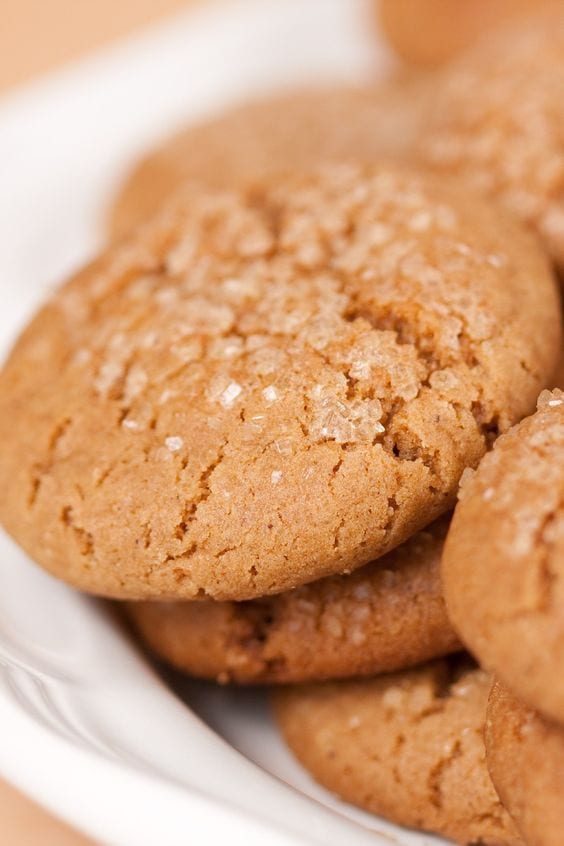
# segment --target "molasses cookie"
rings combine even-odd
[[[425,163],[441,172],[466,178],[473,189],[479,189],[535,229],[556,263],[564,269],[564,97],[564,14],[560,6],[559,12],[535,17],[521,27],[501,32],[446,69],[437,89],[422,135],[420,152]]]
[[[550,0],[475,0],[457,3],[452,0],[373,0],[377,7],[381,26],[391,45],[402,59],[409,63],[427,67],[437,66],[452,59],[455,55],[476,42],[485,33],[510,21],[516,17],[536,11],[542,4],[546,5]]]
[[[283,688],[272,694],[275,714],[285,739],[296,756],[319,782],[345,800],[401,825],[434,832],[460,842],[505,846],[520,842],[510,818],[499,801],[487,771],[483,732],[490,680],[487,675],[458,656],[406,671],[369,680]]]
[[[492,452],[485,457],[474,475],[464,484],[445,547],[442,568],[447,607],[453,623],[467,646],[487,669],[492,670],[527,703],[557,720],[564,721],[564,499],[564,392],[556,390],[541,394],[538,411],[497,441]]]
[[[363,88],[322,88],[287,93],[242,105],[205,123],[187,128],[150,154],[136,166],[118,195],[111,216],[110,228],[114,236],[124,235],[152,214],[186,181],[198,181],[210,187],[222,189],[237,187],[266,173],[290,168],[309,169],[324,160],[350,159],[369,163],[384,155],[399,156],[412,146],[423,110],[425,83],[423,79],[408,78]]]
[[[451,507],[464,467],[476,465],[494,436],[528,413],[554,370],[561,345],[556,286],[534,239],[494,209],[420,173],[399,165],[341,165],[267,178],[239,192],[189,191],[130,239],[113,248],[59,290],[23,332],[0,376],[0,486],[11,494],[0,499],[0,518],[7,529],[44,568],[84,590],[117,598],[179,598],[249,599],[280,592],[329,575],[351,571],[385,554]]]
[[[248,602],[140,602],[127,604],[125,611],[135,630],[153,653],[179,669],[196,676],[240,683],[296,682],[366,675],[404,668],[459,649],[460,645],[446,616],[439,575],[440,557],[449,520],[444,517],[382,558],[350,575],[330,577],[288,592]]]
[[[556,376],[553,380],[553,384],[559,389],[564,390],[564,355],[562,355],[556,371]]]
[[[489,697],[485,735],[488,767],[493,781],[502,800],[529,846],[561,846],[564,827],[564,805],[562,794],[564,779],[564,728],[544,719],[521,703],[501,683],[495,683]]]

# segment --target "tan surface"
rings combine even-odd
[[[63,823],[56,820],[8,784],[0,781],[0,841],[7,846],[51,846],[88,846],[92,841],[72,830]]]
[[[0,92],[75,58],[111,40],[127,34],[135,28],[144,26],[186,6],[195,5],[198,0],[0,0]]]
[[[187,5],[195,5],[196,0],[95,0],[1,0],[0,17],[0,93],[9,91],[14,85],[31,79],[43,71],[61,65],[67,60],[77,57],[110,39],[127,33],[136,27]],[[19,846],[84,846],[90,841],[58,822],[7,784],[0,781],[0,836],[3,843]]]

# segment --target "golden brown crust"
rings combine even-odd
[[[497,681],[492,687],[488,703],[486,729],[485,735],[488,767],[491,777],[502,800],[529,846],[561,846],[564,827],[564,804],[562,800],[562,792],[564,780],[564,728],[544,719],[521,703],[511,692]]]
[[[564,390],[564,350],[563,353],[558,364],[555,377],[554,376],[552,384],[557,388]]]
[[[536,11],[542,4],[546,5],[551,0],[478,0],[456,3],[451,0],[373,0],[377,6],[381,26],[392,46],[404,61],[423,67],[432,67],[445,63],[477,41],[483,35],[516,17]]]
[[[483,735],[487,699],[490,682],[486,675],[458,658],[430,663],[413,670],[363,681],[304,686],[277,690],[273,695],[275,714],[287,742],[294,753],[319,782],[345,800],[402,825],[436,832],[459,842],[506,846],[520,842],[509,816],[502,807],[487,773]]]
[[[557,390],[541,394],[538,411],[497,441],[492,452],[484,458],[475,474],[464,484],[445,547],[442,569],[445,595],[450,616],[466,645],[487,669],[494,671],[528,703],[556,719],[564,720],[564,392]]]
[[[270,172],[291,168],[306,170],[328,160],[352,158],[361,162],[371,162],[384,155],[399,156],[412,146],[423,110],[425,79],[408,77],[368,87],[318,88],[287,93],[242,105],[205,123],[187,128],[153,151],[135,167],[120,190],[111,213],[110,230],[114,237],[122,237],[149,217],[186,181],[198,181],[212,188],[225,189],[236,188]]]
[[[126,243],[113,249],[59,291],[23,333],[0,377],[0,486],[11,495],[0,500],[0,517],[7,530],[47,569],[82,589],[118,598],[180,598],[251,599],[351,569],[376,559],[450,508],[464,467],[477,465],[493,433],[504,430],[530,410],[553,371],[560,346],[557,293],[545,260],[530,237],[495,211],[422,174],[394,165],[339,165],[302,175],[271,178],[242,193],[188,193]]]
[[[447,618],[440,582],[439,563],[449,519],[443,518],[382,558],[348,576],[331,577],[276,596],[240,603],[203,602],[165,603],[127,603],[125,612],[142,641],[159,657],[181,670],[196,676],[240,683],[284,683],[360,676],[396,670],[456,651],[461,646]]]
[[[564,268],[564,97],[564,16],[561,5],[556,13],[541,15],[486,42],[445,70],[421,136],[420,155],[424,162],[440,172],[467,179],[473,188],[500,202],[504,207],[534,228],[559,267]]]

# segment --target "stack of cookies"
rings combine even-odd
[[[141,642],[155,655],[183,672],[224,683],[273,685],[273,708],[287,743],[316,779],[350,802],[404,825],[440,833],[462,843],[552,845],[561,842],[564,721],[564,407],[560,294],[556,276],[564,265],[564,83],[564,15],[552,12],[497,35],[431,76],[412,70],[371,89],[303,92],[243,107],[174,138],[135,169],[111,212],[112,247],[57,291],[24,331],[0,375],[0,483],[11,495],[0,502],[1,523],[41,566],[81,590],[115,600]]]

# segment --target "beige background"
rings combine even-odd
[[[121,36],[147,25],[159,18],[188,5],[193,5],[199,0],[0,0],[0,94],[5,93],[51,69],[59,66]],[[86,846],[91,842],[51,817],[7,784],[0,781],[0,842],[12,846]]]
[[[197,0],[0,0],[0,91],[29,80],[48,69],[73,59],[102,44],[120,37],[137,28],[145,26],[157,19],[188,5],[194,5]]]

